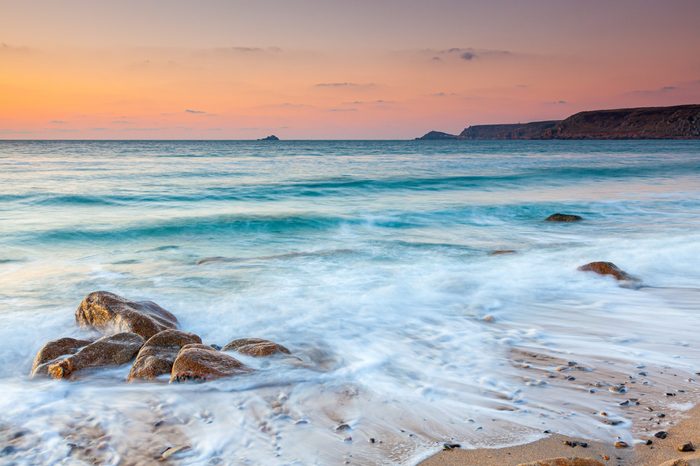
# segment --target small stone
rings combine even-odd
[[[694,452],[695,448],[692,442],[687,442],[677,447],[678,451],[683,452]]]
[[[370,437],[369,442],[373,444],[376,443],[376,439],[375,438],[371,438]]]
[[[622,441],[616,441],[614,444],[615,448],[619,448],[619,449],[623,448],[627,448],[629,446],[626,442]]]
[[[336,425],[335,431],[339,432],[352,430],[351,429],[351,428],[348,424],[344,423],[337,426]]]
[[[344,442],[352,442],[352,437],[350,436],[348,436],[344,438]]]
[[[175,447],[170,447],[161,453],[161,459],[166,460],[170,458],[179,453],[189,450],[192,447],[185,445],[181,446]]]
[[[645,443],[646,446],[654,444],[652,443],[654,442],[650,439],[647,439]]]
[[[452,443],[446,443],[444,444],[443,445],[443,450],[450,450],[462,448],[460,444]]]
[[[659,431],[654,434],[655,437],[661,439],[666,439],[668,435],[669,434],[665,431]]]
[[[556,213],[547,217],[544,221],[553,222],[563,222],[567,223],[580,221],[584,219],[580,215],[568,214]]]
[[[579,271],[592,272],[602,275],[609,275],[620,281],[637,281],[639,280],[627,273],[611,262],[598,261],[596,262],[592,262],[579,267],[578,268]]]

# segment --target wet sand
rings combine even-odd
[[[529,350],[514,350],[512,362],[532,377],[546,377],[548,384],[571,391],[587,390],[590,396],[600,397],[610,406],[609,410],[595,413],[605,425],[629,423],[631,437],[588,438],[568,437],[546,429],[542,431],[543,438],[537,441],[503,448],[483,448],[469,449],[466,445],[441,451],[418,464],[422,466],[517,465],[533,462],[545,465],[580,465],[571,461],[549,463],[543,460],[558,458],[576,458],[593,460],[606,465],[670,465],[683,466],[687,463],[673,463],[678,460],[700,465],[700,451],[679,452],[680,447],[689,441],[700,450],[700,406],[689,408],[700,400],[700,390],[696,381],[697,375],[663,367],[646,366],[634,367],[634,373],[612,361],[592,367],[575,364],[562,360],[553,355]],[[580,466],[598,464],[593,462],[581,462]]]

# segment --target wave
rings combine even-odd
[[[304,179],[273,183],[256,183],[221,186],[213,186],[203,189],[191,179],[202,174],[191,174],[180,177],[182,185],[167,192],[145,192],[137,194],[118,193],[90,194],[41,193],[7,194],[0,195],[0,202],[14,202],[46,206],[75,205],[98,206],[127,205],[147,203],[194,203],[204,201],[247,201],[276,200],[288,198],[318,197],[340,195],[365,195],[380,192],[432,191],[473,189],[477,190],[522,188],[527,185],[558,186],[574,183],[608,179],[621,180],[625,178],[669,177],[700,172],[700,162],[695,159],[658,164],[649,163],[611,166],[561,167],[547,167],[544,160],[542,168],[502,174],[434,176],[414,177],[364,178],[334,177],[319,179]]]

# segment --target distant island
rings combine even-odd
[[[273,135],[271,135],[264,138],[258,139],[258,141],[278,141],[280,140],[277,136]]]
[[[510,124],[473,125],[466,128],[458,135],[435,131],[431,131],[415,140],[461,140],[550,139],[700,139],[700,105],[694,104],[665,107],[650,107],[587,111],[576,113],[563,120],[557,120]]]

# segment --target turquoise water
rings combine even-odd
[[[70,451],[64,430],[69,418],[91,416],[115,441],[104,452],[107,464],[125,456],[124,422],[160,446],[158,437],[133,419],[168,415],[182,419],[179,431],[194,448],[185,464],[206,464],[222,457],[258,464],[334,464],[351,456],[361,463],[410,461],[449,437],[478,442],[464,420],[496,417],[524,429],[538,426],[542,412],[554,410],[548,394],[524,386],[509,363],[512,348],[544,348],[586,361],[613,355],[632,364],[645,361],[691,370],[698,366],[700,355],[688,342],[696,341],[700,280],[700,143],[679,141],[325,142],[4,142],[0,142],[0,375],[2,424],[43,432],[44,441],[23,454],[27,462],[60,462]],[[89,291],[104,289],[135,299],[152,299],[178,316],[183,327],[220,346],[237,337],[265,337],[285,344],[304,363],[245,361],[258,369],[255,374],[201,386],[126,385],[122,381],[129,367],[103,371],[72,384],[27,379],[33,356],[45,340],[86,334],[74,326],[73,310]],[[667,298],[649,291],[620,288],[610,280],[575,271],[577,266],[595,260],[611,260],[653,288],[682,290]],[[627,425],[602,427],[584,416],[593,406],[583,405],[578,425],[560,427],[591,436],[627,435]],[[553,212],[576,213],[586,218],[579,224],[550,224],[542,220]],[[369,448],[366,438],[383,433],[395,450]],[[353,426],[353,443],[333,427],[344,422]],[[507,430],[478,434],[508,442]],[[517,255],[489,256],[494,249],[515,249]],[[401,440],[400,425],[417,435]]]

